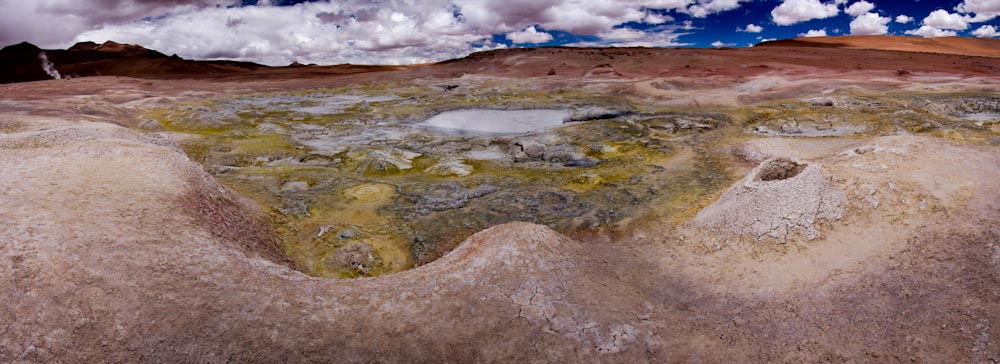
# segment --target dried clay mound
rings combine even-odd
[[[819,165],[786,158],[770,158],[762,162],[743,179],[723,194],[721,198],[700,212],[694,219],[695,225],[737,235],[739,239],[764,240],[771,238],[784,242],[795,233],[802,233],[809,241],[821,236],[815,225],[820,220],[837,220],[842,217],[847,200],[845,192],[835,189]]]

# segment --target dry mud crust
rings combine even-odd
[[[213,363],[236,362],[562,362],[711,362],[997,362],[1000,351],[1000,272],[997,150],[926,138],[880,138],[842,155],[815,157],[832,176],[847,176],[842,187],[853,199],[878,198],[865,213],[896,231],[894,246],[806,280],[760,293],[737,290],[732,282],[761,281],[762,262],[752,255],[743,270],[734,271],[732,258],[715,261],[703,254],[686,259],[656,238],[673,234],[672,228],[633,242],[570,240],[542,226],[521,223],[498,226],[476,234],[440,260],[414,270],[378,278],[344,281],[310,278],[269,259],[248,236],[213,230],[200,211],[230,211],[227,216],[254,216],[252,205],[203,198],[206,209],[183,203],[182,197],[211,185],[197,181],[211,180],[181,153],[135,134],[110,126],[16,117],[1,137],[23,138],[0,151],[0,330],[0,363],[92,362]],[[51,142],[24,136],[44,128],[92,127],[101,129],[80,141],[60,135]],[[872,244],[886,236],[840,222],[828,234]],[[814,266],[851,250],[836,247],[794,266],[777,260],[777,270]],[[919,212],[920,194],[931,195],[928,212],[886,215],[907,201]],[[801,254],[806,258],[836,239],[810,241]],[[706,280],[677,266],[701,270],[716,268],[724,273]],[[790,155],[792,161],[814,158]]]
[[[190,182],[205,173],[181,154],[133,135],[126,140],[113,137],[36,148],[0,150],[0,263],[0,321],[0,361],[15,363],[85,362],[215,363],[328,362],[536,362],[540,363],[729,362],[744,360],[759,362],[938,362],[942,361],[983,362],[996,358],[1000,310],[997,306],[997,238],[982,230],[996,225],[996,203],[991,216],[978,209],[952,219],[966,222],[945,230],[929,229],[890,265],[868,265],[851,280],[835,276],[804,291],[789,289],[762,296],[715,292],[716,284],[702,283],[665,264],[646,262],[648,255],[675,261],[679,255],[654,249],[642,240],[629,250],[616,244],[575,242],[545,227],[523,223],[505,224],[477,233],[441,259],[413,270],[372,279],[335,280],[311,278],[268,259],[240,236],[215,233],[180,198],[200,186]],[[969,148],[924,141],[915,146],[905,142],[891,147],[947,147],[945,156],[963,155]],[[996,176],[996,159],[976,150],[974,160]],[[888,157],[877,148],[857,158]],[[778,182],[809,176],[811,164],[793,177]],[[704,265],[702,257],[685,265]],[[996,202],[995,193],[979,200]]]
[[[742,239],[757,241],[770,238],[784,242],[793,234],[801,232],[809,241],[821,235],[814,225],[820,220],[836,220],[842,217],[846,200],[845,193],[834,188],[831,182],[823,175],[822,168],[817,164],[780,157],[764,160],[742,180],[729,189],[716,202],[699,212],[694,221],[695,225],[713,229],[722,234],[731,233]]]
[[[379,278],[344,281],[311,278],[275,262],[261,239],[232,230],[243,225],[239,220],[210,220],[213,214],[240,217],[254,216],[254,210],[229,198],[195,198],[208,206],[194,205],[186,196],[202,197],[218,185],[197,183],[208,176],[178,151],[147,142],[140,135],[125,133],[127,139],[117,138],[114,131],[101,138],[36,148],[0,150],[1,187],[0,194],[0,273],[4,304],[0,309],[0,361],[5,362],[315,362],[439,362],[444,358],[458,362],[589,362],[604,353],[632,361],[647,360],[656,343],[649,320],[640,320],[637,314],[650,311],[641,306],[639,296],[584,259],[578,243],[536,224],[508,224],[481,231],[442,259],[411,271]],[[104,129],[105,125],[67,123],[64,127]]]

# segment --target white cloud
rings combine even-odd
[[[1000,0],[965,0],[955,7],[955,10],[960,13],[967,14],[973,13],[976,15],[969,20],[972,22],[981,22],[988,21],[1000,16]]]
[[[711,46],[716,48],[729,47],[735,46],[735,43],[726,43],[716,40],[718,41],[715,41],[710,44]]]
[[[818,0],[784,0],[783,3],[776,7],[771,11],[771,15],[774,22],[779,25],[789,25],[814,19],[822,19],[831,17],[839,14],[839,7],[837,3],[822,3]]]
[[[672,21],[675,19],[668,15],[663,15],[657,14],[653,12],[648,12],[645,17],[642,21],[647,24],[651,24],[655,25],[662,24],[666,22]]]
[[[736,9],[750,0],[507,0],[502,2],[493,0],[346,0],[310,2],[289,6],[276,6],[274,0],[262,2],[260,6],[238,6],[241,0],[0,0],[0,46],[28,40],[46,48],[66,48],[76,41],[114,41],[137,44],[171,54],[197,59],[225,58],[280,65],[295,61],[325,64],[340,63],[373,63],[396,64],[434,61],[462,56],[474,50],[503,46],[490,40],[496,35],[506,35],[515,43],[544,41],[550,32],[561,31],[575,34],[613,37],[613,31],[630,22],[639,22],[669,29],[650,32],[632,40],[601,39],[592,43],[596,45],[627,44],[662,46],[678,46],[678,30],[697,29],[689,19],[677,25],[667,13],[673,11],[699,17]],[[819,0],[788,0],[810,2]]]
[[[610,31],[599,34],[598,33],[598,37],[605,40],[617,41],[624,40],[633,40],[640,39],[646,36],[648,34],[642,31],[629,28],[619,28]]]
[[[866,13],[856,17],[850,24],[851,35],[883,35],[888,33],[888,28],[887,24],[893,20],[889,17],[882,17],[874,13]]]
[[[735,9],[739,7],[741,1],[749,1],[747,0],[698,0],[697,3],[686,8],[678,9],[679,12],[686,13],[697,18],[703,18],[709,15]]]
[[[824,29],[814,30],[810,30],[805,33],[801,33],[797,35],[800,37],[823,37],[827,36],[826,28],[822,28]]]
[[[505,35],[514,43],[522,44],[549,41],[552,31],[563,31],[575,34],[599,36],[600,40],[587,43],[591,45],[680,46],[678,29],[695,29],[690,20],[678,25],[667,24],[674,20],[663,12],[676,11],[699,15],[734,9],[747,0],[510,0],[503,2],[487,0],[352,0],[304,3],[290,6],[215,7],[216,3],[234,4],[237,0],[114,0],[131,3],[202,2],[200,6],[188,5],[163,6],[128,13],[118,22],[89,22],[60,31],[65,22],[54,21],[44,26],[18,23],[23,26],[33,26],[31,34],[61,34],[42,46],[66,47],[76,41],[114,41],[137,44],[169,54],[175,53],[185,58],[202,59],[222,58],[258,62],[271,65],[284,65],[294,61],[325,64],[354,63],[402,64],[436,61],[462,56],[476,50],[503,46],[490,41],[494,35]],[[39,6],[18,5],[28,2],[15,0],[0,0],[0,8],[21,11],[18,16],[39,23],[37,17],[27,16]],[[636,34],[630,39],[620,39],[626,33],[619,26],[629,22],[659,24],[655,30]],[[87,3],[77,11],[82,15],[101,7],[93,4],[112,0],[49,0],[46,4],[61,1],[67,4]],[[6,35],[8,15],[0,13],[0,40]],[[141,17],[149,17],[145,20],[132,21]]]
[[[905,15],[900,15],[895,18],[895,23],[906,24],[912,22],[915,18]]]
[[[522,31],[516,32],[511,32],[506,34],[506,38],[510,40],[511,42],[516,44],[533,43],[544,43],[552,40],[554,38],[551,34],[544,32],[538,32],[534,26],[529,26]]]
[[[939,9],[931,12],[928,16],[923,19],[922,23],[923,25],[941,29],[958,30],[964,30],[968,28],[968,20],[960,14],[950,13],[947,10]]]
[[[461,56],[470,52],[479,44],[489,48],[491,35],[513,30],[496,27],[489,32],[471,30],[446,7],[376,7],[366,4],[314,2],[284,7],[258,7],[210,8],[173,14],[162,18],[119,25],[110,25],[78,35],[77,41],[87,40],[101,42],[108,40],[138,44],[169,54],[175,53],[186,58],[204,59],[223,58],[259,62],[271,65],[284,65],[294,61],[325,64],[346,63],[368,63],[401,64],[433,61]],[[242,19],[236,28],[229,27],[230,19]]]
[[[755,33],[759,33],[763,31],[763,27],[753,24],[749,24],[744,28],[737,28],[737,31],[742,32]]]
[[[679,37],[689,33],[673,33],[678,28],[675,26],[668,26],[657,29],[653,29],[650,31],[644,31],[627,28],[620,28],[598,34],[599,40],[566,44],[567,46],[590,47],[673,47],[688,46],[693,44],[687,43],[683,43],[676,41]]]
[[[923,37],[937,37],[956,36],[957,32],[953,30],[942,30],[942,29],[927,25],[920,26],[920,28],[906,31],[905,34],[922,36]]]
[[[971,34],[977,37],[986,38],[998,37],[1000,34],[997,30],[993,25],[984,25],[972,31]]]
[[[875,8],[874,4],[867,1],[862,0],[854,3],[845,9],[845,13],[855,17],[869,12]]]
[[[50,0],[42,1],[0,0],[0,46],[27,41],[46,48],[71,46],[73,37],[80,33],[105,24],[117,24],[129,22],[148,16],[157,16],[171,12],[179,12],[235,4],[237,0]]]

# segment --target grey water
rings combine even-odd
[[[442,112],[418,124],[422,127],[449,134],[475,136],[490,136],[520,134],[559,127],[568,119],[571,113],[569,110],[549,109],[505,110],[480,109],[464,109]]]

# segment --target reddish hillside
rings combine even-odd
[[[39,54],[44,53],[55,69],[64,77],[107,76],[120,76],[155,79],[194,79],[228,77],[305,77],[362,73],[409,68],[405,66],[373,66],[348,64],[328,66],[304,65],[296,63],[286,67],[270,67],[254,63],[234,61],[202,61],[186,60],[175,55],[171,56],[136,45],[124,44],[109,41],[102,44],[90,42],[81,42],[65,50],[45,50],[26,42],[0,49],[0,84],[5,83],[47,80],[53,79],[43,69]]]
[[[42,69],[39,53],[43,52],[63,76],[121,76],[155,79],[247,78],[296,79],[411,69],[406,74],[412,77],[441,76],[459,76],[463,74],[479,74],[509,77],[572,77],[595,78],[704,77],[719,76],[744,77],[773,72],[813,72],[809,70],[855,71],[859,70],[921,72],[940,72],[971,75],[987,75],[1000,73],[1000,40],[953,37],[932,39],[892,36],[844,36],[793,39],[767,42],[755,47],[734,49],[596,48],[549,47],[506,49],[475,53],[463,58],[425,65],[397,66],[342,65],[324,66],[294,64],[284,67],[270,67],[252,63],[231,61],[192,61],[136,46],[109,42],[100,45],[90,42],[80,43],[67,50],[43,50],[26,42],[0,49],[0,83],[20,82],[52,79]]]
[[[27,42],[3,48],[0,53],[0,83],[20,82],[53,79],[43,69],[39,54],[44,53],[55,69],[63,76],[74,77],[108,75],[147,78],[166,78],[225,73],[243,73],[266,67],[258,64],[246,62],[187,61],[176,56],[170,56],[138,46],[108,42],[100,45],[90,42],[79,43],[66,50],[43,50]]]
[[[765,47],[810,47],[879,50],[933,53],[972,56],[991,57],[1000,57],[1000,39],[959,37],[926,38],[903,36],[834,36],[830,37],[820,37],[798,38],[766,42],[759,45]]]

